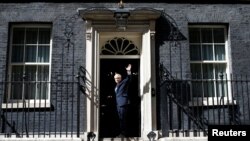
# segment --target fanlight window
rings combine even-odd
[[[102,45],[101,51],[101,55],[139,55],[139,50],[137,46],[131,41],[123,37],[115,37],[114,39],[110,40],[107,41],[103,47]]]

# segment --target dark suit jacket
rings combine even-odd
[[[128,76],[117,85],[115,90],[116,96],[117,107],[118,106],[123,106],[129,104],[128,93],[128,87],[131,81],[131,75],[126,75]]]

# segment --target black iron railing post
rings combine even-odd
[[[96,134],[93,132],[89,132],[87,136],[87,141],[94,141],[95,137],[96,139]]]
[[[148,133],[147,136],[149,140],[150,141],[155,141],[156,135],[156,133],[155,133],[152,131]]]
[[[77,137],[80,137],[80,75],[78,72],[77,81],[78,79],[78,83],[77,98]]]

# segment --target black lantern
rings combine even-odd
[[[119,5],[119,9],[116,9],[114,12],[114,16],[116,24],[117,29],[122,30],[126,30],[127,25],[129,16],[130,16],[130,11],[127,9],[125,9],[122,1],[119,1],[121,2],[117,5]]]

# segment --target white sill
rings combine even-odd
[[[188,106],[220,106],[231,105],[235,105],[237,104],[236,100],[229,99],[225,98],[224,99],[218,98],[193,98],[192,101],[189,101]]]
[[[2,103],[2,109],[12,109],[27,108],[50,108],[51,106],[50,102],[48,101],[43,100],[41,101],[37,100],[39,101],[37,101],[27,102],[29,101],[25,102],[25,105],[22,101],[22,103]]]

